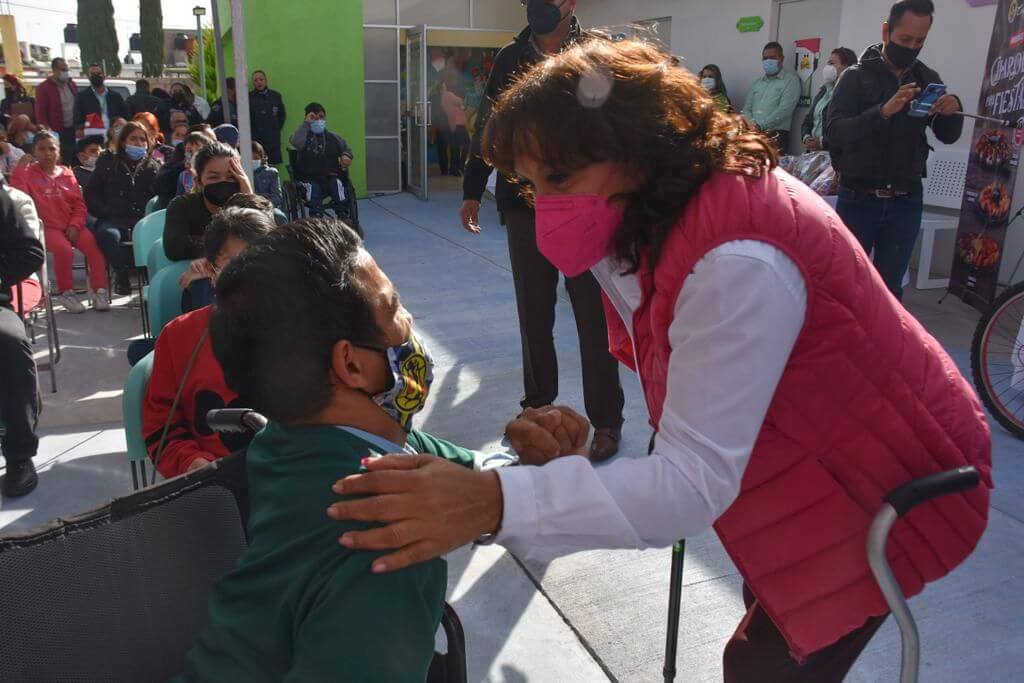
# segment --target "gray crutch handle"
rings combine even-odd
[[[243,432],[247,431],[258,432],[266,426],[267,422],[266,418],[260,414],[250,409],[221,409],[217,410],[210,410],[207,414],[207,421],[211,429],[217,432]]]

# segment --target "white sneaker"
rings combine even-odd
[[[91,300],[94,311],[105,312],[110,311],[110,304],[108,298],[108,290],[101,288],[91,294]]]
[[[71,289],[65,292],[53,297],[53,303],[63,306],[68,313],[77,314],[85,313],[85,308]]]

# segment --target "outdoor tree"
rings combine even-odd
[[[119,55],[119,46],[114,19],[114,11],[112,0],[78,0],[77,19],[78,23],[79,43],[83,67],[95,62],[103,65],[105,73],[110,76],[118,76],[121,70],[121,61]]]
[[[161,0],[140,0],[140,19],[142,50],[142,67],[143,75],[147,77],[158,77],[162,75],[164,66],[164,39],[162,9]]]
[[[201,95],[210,103],[214,102],[218,97],[218,79],[216,61],[216,55],[213,28],[204,28],[202,32],[204,43],[204,55],[206,67],[206,77],[207,85],[206,92]],[[197,84],[196,92],[198,92],[201,79],[199,62],[200,54],[198,42],[197,41],[190,56],[188,71],[193,83]]]

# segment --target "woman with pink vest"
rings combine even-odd
[[[815,193],[779,169],[772,144],[737,117],[721,112],[696,78],[645,43],[595,41],[573,47],[539,65],[501,98],[488,125],[482,150],[491,165],[517,178],[536,202],[538,249],[568,277],[592,270],[605,292],[611,349],[641,380],[655,436],[649,458],[622,459],[596,469],[582,456],[562,457],[543,466],[464,474],[457,487],[448,482],[456,473],[422,459],[383,458],[367,464],[372,473],[342,481],[344,494],[388,493],[386,506],[374,498],[338,503],[335,515],[393,523],[341,539],[350,548],[401,548],[380,560],[377,570],[393,570],[487,534],[516,554],[671,545],[676,538],[695,536],[712,524],[743,578],[747,614],[724,650],[725,681],[840,681],[881,624],[888,609],[869,568],[865,550],[868,527],[887,493],[917,477],[971,464],[980,470],[983,486],[920,506],[897,523],[887,548],[888,559],[907,597],[950,572],[972,552],[988,522],[992,438],[974,393],[938,342],[892,297],[850,231]]]

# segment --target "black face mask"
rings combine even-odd
[[[547,35],[555,31],[562,20],[561,8],[565,5],[566,0],[557,5],[551,3],[546,0],[529,0],[527,10],[528,22],[532,32],[537,35]]]
[[[105,78],[103,75],[98,74],[94,74],[89,76],[89,80],[92,86],[97,88],[103,86]]]
[[[218,207],[222,206],[234,195],[240,191],[240,186],[238,182],[234,181],[222,181],[224,182],[213,183],[204,187],[203,192],[204,198],[212,204]]]
[[[172,102],[177,105],[184,105],[186,101],[185,95],[182,93],[176,93],[172,95]]]
[[[921,51],[920,48],[915,49],[896,44],[890,37],[890,41],[886,45],[884,49],[885,55],[889,62],[900,69],[907,69],[915,63]]]

